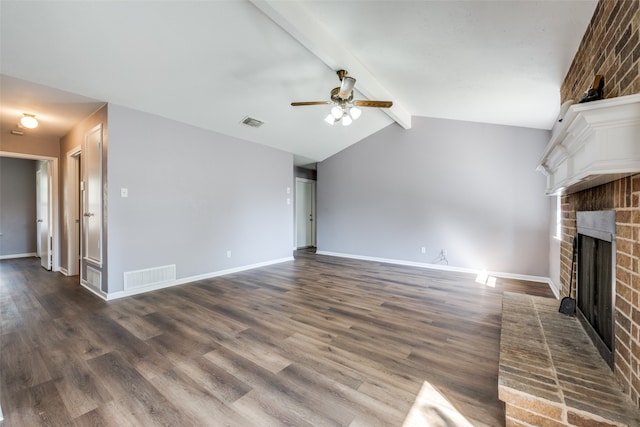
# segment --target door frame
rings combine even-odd
[[[50,172],[51,180],[51,194],[52,196],[50,200],[51,222],[52,244],[51,248],[52,252],[52,271],[60,271],[60,252],[61,248],[60,244],[59,209],[59,159],[55,157],[13,152],[0,151],[0,157],[17,158],[21,159],[50,161],[51,168]]]

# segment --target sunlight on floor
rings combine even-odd
[[[483,284],[489,287],[495,288],[496,284],[496,277],[490,276],[488,274],[486,270],[481,270],[478,274],[475,281],[478,283]]]
[[[459,413],[447,399],[430,384],[425,381],[408,414],[402,426],[405,427],[472,427],[472,425],[464,416]]]

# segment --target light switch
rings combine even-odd
[[[121,188],[121,197],[123,198],[127,198],[128,196],[128,189],[126,188]]]

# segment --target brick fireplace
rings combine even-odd
[[[562,239],[560,251],[560,294],[565,297],[568,293],[571,264],[572,240],[576,233],[576,211],[615,210],[616,232],[615,301],[614,326],[615,330],[614,375],[636,407],[640,408],[640,174],[636,174],[562,196]],[[604,98],[608,99],[640,93],[640,0],[600,0],[561,88],[561,102],[579,99],[581,95],[590,85],[596,74],[604,75]],[[640,145],[640,134],[635,133],[636,143]]]
[[[560,283],[560,296],[568,296],[570,283],[577,283],[572,292],[580,309],[577,318],[558,313],[558,301],[518,295],[504,295],[499,380],[499,398],[505,402],[507,426],[535,425],[610,426],[640,426],[640,304],[640,93],[570,106],[559,125],[553,131],[537,168],[547,176],[547,194],[562,194],[562,229]],[[573,269],[574,240],[577,244],[577,269]]]
[[[615,330],[614,375],[636,406],[640,408],[640,232],[640,173],[623,179],[562,197],[563,234],[561,252],[562,265],[561,274],[562,289],[560,294],[564,296],[568,294],[571,259],[571,241],[576,233],[576,211],[614,210],[616,218],[616,262],[615,273],[616,281],[614,326]]]
[[[571,105],[552,131],[550,141],[539,164],[539,170],[547,176],[547,194],[560,195],[562,223],[559,266],[559,276],[554,279],[559,288],[560,297],[568,296],[572,269],[573,241],[577,234],[577,212],[608,212],[614,223],[610,271],[613,333],[613,350],[607,362],[577,318],[558,313],[559,301],[517,294],[504,296],[500,354],[499,397],[505,404],[507,426],[543,425],[554,426],[640,426],[640,277],[640,0],[599,0],[591,21],[561,87],[561,103],[569,106],[571,100],[577,101],[591,85],[596,74],[604,76],[603,100]],[[575,270],[571,282],[575,285],[577,276]],[[586,274],[597,276],[595,270]],[[576,286],[571,295],[576,297]]]

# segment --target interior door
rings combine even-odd
[[[66,216],[67,220],[68,239],[67,244],[68,250],[67,257],[68,261],[67,270],[69,276],[79,275],[81,258],[80,246],[81,248],[80,219],[82,217],[80,183],[81,181],[81,157],[80,150],[79,150],[68,155],[67,163],[68,167]]]
[[[298,178],[296,180],[296,248],[314,247],[316,245],[315,238],[315,181]]]
[[[41,260],[41,266],[47,270],[52,270],[51,225],[51,169],[49,161],[40,161],[36,173],[36,189],[37,234],[38,238],[37,245],[37,253]]]
[[[82,229],[83,239],[82,245],[84,258],[101,266],[102,260],[102,143],[102,126],[101,124],[87,133],[85,140],[85,168],[84,172],[85,176],[84,195],[83,205],[84,209],[83,215],[84,225]]]

